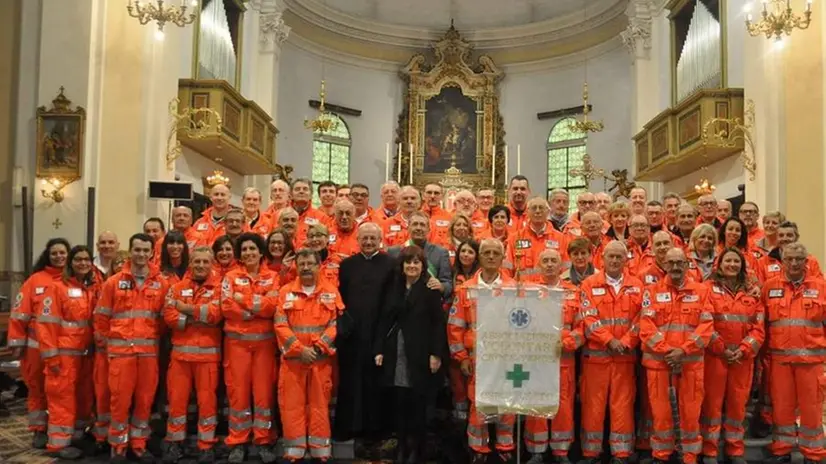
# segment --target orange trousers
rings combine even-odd
[[[636,431],[636,442],[635,447],[637,451],[651,451],[650,437],[653,430],[653,419],[647,385],[647,380],[642,366],[638,365],[637,386],[638,390],[637,394],[639,418],[637,418]]]
[[[206,450],[212,448],[217,441],[215,434],[217,422],[217,399],[216,392],[218,384],[218,362],[190,362],[178,360],[173,357],[170,361],[167,377],[167,389],[169,412],[166,440],[172,442],[183,442],[186,437],[187,412],[190,394],[194,385],[198,409],[198,422],[197,445],[200,450]]]
[[[789,455],[796,442],[805,458],[819,462],[826,457],[822,419],[823,394],[822,385],[823,366],[819,363],[807,364],[791,364],[772,362],[771,388],[774,426],[774,436],[769,450],[775,455]],[[796,408],[800,417],[800,427],[796,427]]]
[[[759,388],[759,411],[761,419],[764,423],[769,425],[773,424],[773,414],[771,394],[771,360],[769,354],[765,352],[760,358],[759,363],[759,367],[761,370],[761,380]]]
[[[566,456],[574,439],[574,402],[576,385],[575,372],[575,367],[562,365],[560,369],[560,380],[559,409],[556,416],[552,420],[549,428],[547,419],[540,417],[527,417],[525,421],[525,433],[526,449],[532,454],[541,454],[546,452],[550,445],[553,456]]]
[[[684,366],[681,374],[675,378],[680,422],[679,426],[681,430],[681,444],[684,463],[692,464],[697,462],[697,456],[702,450],[699,421],[704,393],[704,369],[702,364],[688,368]],[[669,397],[669,384],[672,373],[667,369],[647,369],[646,373],[649,394],[653,417],[653,431],[651,439],[652,454],[655,459],[667,461],[675,450],[675,439],[671,405]]]
[[[635,363],[598,363],[584,361],[582,365],[581,388],[580,396],[582,404],[582,446],[583,456],[587,458],[595,458],[601,455],[606,407],[610,408],[610,428],[609,443],[612,456],[616,458],[628,458],[634,450],[634,407],[636,391],[636,382]]]
[[[110,410],[109,371],[109,360],[108,355],[104,349],[96,348],[94,355],[93,380],[96,418],[93,433],[97,442],[102,443],[108,441],[108,433],[111,419]]]
[[[475,377],[471,376],[468,382],[468,397],[471,398],[467,432],[469,447],[476,453],[486,454],[490,452],[487,419],[484,415],[476,410],[475,399]],[[499,415],[494,418],[496,425],[496,440],[495,447],[498,452],[513,452],[515,448],[514,439],[514,435],[515,415]]]
[[[725,455],[731,457],[744,456],[745,451],[744,442],[745,431],[744,426],[746,408],[750,395],[754,367],[754,363],[749,360],[735,364],[729,364],[722,358],[710,355],[705,357],[704,364],[705,392],[702,411],[702,418],[703,455],[707,457],[716,457],[719,453],[718,447],[721,436],[721,427],[725,438]]]
[[[45,432],[47,424],[47,404],[45,390],[45,382],[44,365],[38,348],[26,347],[21,362],[21,373],[25,384],[28,390],[27,403],[29,430],[35,432],[40,431]]]
[[[93,361],[91,356],[67,356],[61,355],[56,357],[59,362],[59,372],[54,372],[47,367],[45,371],[45,388],[49,412],[47,450],[52,451],[58,451],[70,445],[74,434],[81,436],[92,417],[93,384],[92,379]]]
[[[312,458],[324,460],[330,459],[332,455],[331,432],[329,417],[329,405],[332,392],[333,363],[331,358],[325,358],[308,365],[296,360],[281,360],[278,382],[278,398],[283,428],[284,458],[291,462],[302,460],[308,447]]]
[[[123,454],[128,446],[139,453],[146,449],[146,443],[151,433],[149,426],[149,421],[158,381],[158,362],[156,356],[116,356],[109,359],[109,380],[111,415],[111,419],[109,431],[109,442],[117,454]]]
[[[229,400],[229,434],[225,441],[229,447],[247,443],[252,431],[254,445],[269,445],[275,443],[276,435],[273,425],[273,391],[276,347],[274,338],[266,340],[252,341],[232,339],[225,336],[224,351],[224,360],[225,378]],[[254,401],[254,415],[251,405]]]
[[[448,371],[454,410],[453,411],[454,419],[461,421],[468,421],[468,407],[469,405],[467,391],[467,379],[462,373],[459,363],[451,361]]]

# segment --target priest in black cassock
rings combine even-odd
[[[381,395],[381,372],[374,362],[372,349],[381,312],[387,307],[386,301],[397,259],[379,251],[381,240],[381,230],[375,223],[366,223],[359,226],[357,238],[361,252],[341,261],[339,274],[340,292],[346,310],[337,323],[338,333],[336,341],[338,355],[339,381],[333,428],[333,438],[338,441],[357,439],[373,455],[379,451],[375,448],[386,430]]]

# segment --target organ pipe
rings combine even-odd
[[[722,52],[721,25],[701,0],[696,0],[695,8],[681,52],[677,61],[677,101],[681,101],[701,89],[722,87]]]
[[[223,0],[211,0],[201,12],[200,21],[199,54],[198,52],[199,79],[222,79],[234,86],[236,82],[236,70],[237,54],[231,35],[227,13]]]

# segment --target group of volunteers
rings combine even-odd
[[[153,216],[123,245],[112,232],[101,232],[94,251],[61,238],[50,239],[17,296],[10,320],[8,344],[22,365],[33,445],[65,460],[109,452],[111,461],[176,462],[195,452],[198,463],[211,463],[224,451],[232,464],[256,455],[262,462],[332,461],[332,441],[356,440],[359,457],[376,458],[391,429],[398,443],[395,463],[414,464],[426,462],[426,438],[441,391],[448,392],[451,427],[463,435],[465,458],[449,458],[455,463],[516,462],[516,422],[524,420],[523,439],[530,463],[625,462],[745,463],[746,411],[753,389],[759,393],[754,430],[771,436],[769,463],[790,463],[792,450],[799,449],[808,464],[826,458],[822,419],[826,349],[826,286],[819,263],[799,240],[798,227],[778,211],[760,213],[758,205],[746,200],[732,216],[732,204],[706,193],[693,205],[670,192],[659,202],[638,186],[624,200],[604,193],[551,191],[548,199],[531,194],[528,179],[520,175],[509,180],[506,205],[496,205],[494,189],[460,190],[447,197],[438,183],[419,188],[388,182],[381,187],[379,205],[372,208],[368,186],[274,180],[266,210],[260,190],[246,188],[240,208],[230,205],[230,188],[219,183],[208,192],[212,204],[195,222],[189,207],[174,207],[169,223]],[[515,287],[519,281],[564,290],[559,413],[553,418],[484,415],[474,407],[477,289]],[[153,416],[167,421],[160,457],[147,448]],[[187,450],[188,420],[197,434],[197,450]],[[228,434],[215,432],[225,422]]]

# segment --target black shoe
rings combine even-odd
[[[163,459],[162,457],[164,463],[173,464],[177,463],[183,456],[183,451],[179,443],[175,442],[170,442],[163,453]]]
[[[0,417],[9,417],[11,414],[8,408],[4,402],[0,401]]]
[[[728,463],[731,464],[747,464],[747,462],[743,456],[736,456],[732,457],[728,457]]]
[[[215,462],[215,452],[211,447],[210,449],[204,450],[199,451],[197,459],[197,464],[211,464]]]
[[[99,456],[105,456],[110,454],[111,450],[110,444],[105,441],[101,442],[95,442],[94,447],[95,445],[94,454],[92,455]]]
[[[786,464],[791,463],[791,454],[787,454],[785,455],[773,455],[769,457],[769,458],[765,460],[765,464]]]
[[[83,458],[84,454],[80,449],[70,446],[68,446],[56,452],[47,453],[62,460],[77,460]]]
[[[140,452],[134,451],[133,449],[133,453],[138,461],[149,464],[159,462],[155,456],[147,449],[145,449]]]
[[[238,445],[231,448],[228,459],[228,463],[235,464],[239,464],[244,462],[245,458],[245,451],[243,445]]]
[[[472,457],[471,464],[486,464],[488,456],[487,454],[483,453],[472,452]]]
[[[127,457],[125,453],[121,454],[117,453],[113,448],[111,451],[111,455],[109,461],[111,463],[125,463],[128,461]]]
[[[276,454],[273,451],[271,447],[267,446],[259,446],[259,451],[258,455],[260,460],[265,464],[270,464],[276,462],[277,458]]]
[[[627,464],[628,462],[628,458],[624,458],[612,457],[610,464]]]
[[[571,464],[571,461],[567,455],[563,456],[554,456],[554,462],[558,464]]]
[[[582,460],[578,461],[578,464],[599,464],[603,461],[599,458],[583,458]]]
[[[803,464],[821,464],[822,461],[818,460],[813,460],[808,458],[804,458]]]
[[[514,456],[515,453],[511,452],[500,452],[498,453],[499,461],[506,464],[513,462]]]
[[[769,437],[772,432],[772,425],[764,422],[761,417],[757,416],[752,422],[750,432],[753,437],[763,439]]]
[[[543,464],[545,461],[545,457],[542,453],[537,453],[532,455],[526,464]]]
[[[48,437],[45,431],[36,431],[33,436],[32,443],[32,447],[36,449],[42,450],[46,449],[46,446],[48,441]]]

